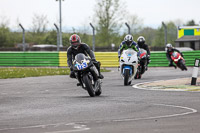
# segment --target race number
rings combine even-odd
[[[86,62],[82,62],[84,63],[77,65],[77,69],[79,70],[83,69],[87,67],[87,63]]]

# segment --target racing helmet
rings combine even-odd
[[[133,36],[129,34],[125,36],[124,40],[128,47],[129,46],[132,44],[133,40]]]
[[[171,51],[173,47],[172,48],[172,44],[168,43],[167,45],[166,43],[166,49],[169,51]]]
[[[139,36],[137,40],[137,43],[143,45],[145,42],[145,38],[143,36]]]
[[[80,37],[76,34],[75,34],[71,35],[71,36],[69,40],[72,47],[72,48],[77,49],[81,42],[81,41]]]

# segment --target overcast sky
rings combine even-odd
[[[196,23],[200,23],[200,0],[122,0],[127,4],[123,6],[125,7],[130,14],[135,14],[143,20],[143,26],[150,26],[156,28],[161,25],[161,21],[167,21],[180,19],[184,23],[189,20],[194,19]],[[31,28],[32,20],[34,14],[38,14],[47,15],[48,21],[49,19],[49,24],[53,26],[54,23],[58,23],[59,17],[59,2],[55,0],[0,0],[0,23],[5,16],[9,21],[9,26],[15,28],[16,28],[19,21],[25,27]],[[91,19],[94,15],[94,11],[96,0],[66,0],[62,2],[62,7],[63,27],[81,27],[87,24],[93,20]]]

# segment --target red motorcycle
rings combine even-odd
[[[140,57],[140,63],[139,61],[137,72],[135,76],[135,79],[140,79],[142,75],[143,73],[144,75],[144,73],[147,69],[147,54],[146,50],[145,50],[141,48],[140,49],[140,54],[141,52]]]
[[[179,67],[183,72],[183,70],[187,70],[185,63],[185,61],[183,57],[182,57],[180,53],[176,52],[173,52],[171,56],[171,58],[178,68]]]

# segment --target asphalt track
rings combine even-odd
[[[131,86],[123,86],[123,81],[116,68],[111,68],[112,72],[104,73],[105,78],[103,81],[103,92],[101,96],[92,98],[88,96],[88,93],[79,87],[76,86],[76,80],[71,79],[67,76],[53,76],[35,77],[16,79],[0,79],[0,133],[69,133],[73,132],[88,133],[167,133],[198,133],[200,130],[200,92],[187,92],[165,91],[157,91],[136,89]],[[142,79],[133,81],[133,84],[150,81],[173,79],[178,78],[191,77],[192,73],[192,67],[187,71],[176,70],[173,68],[151,68],[143,75]]]

